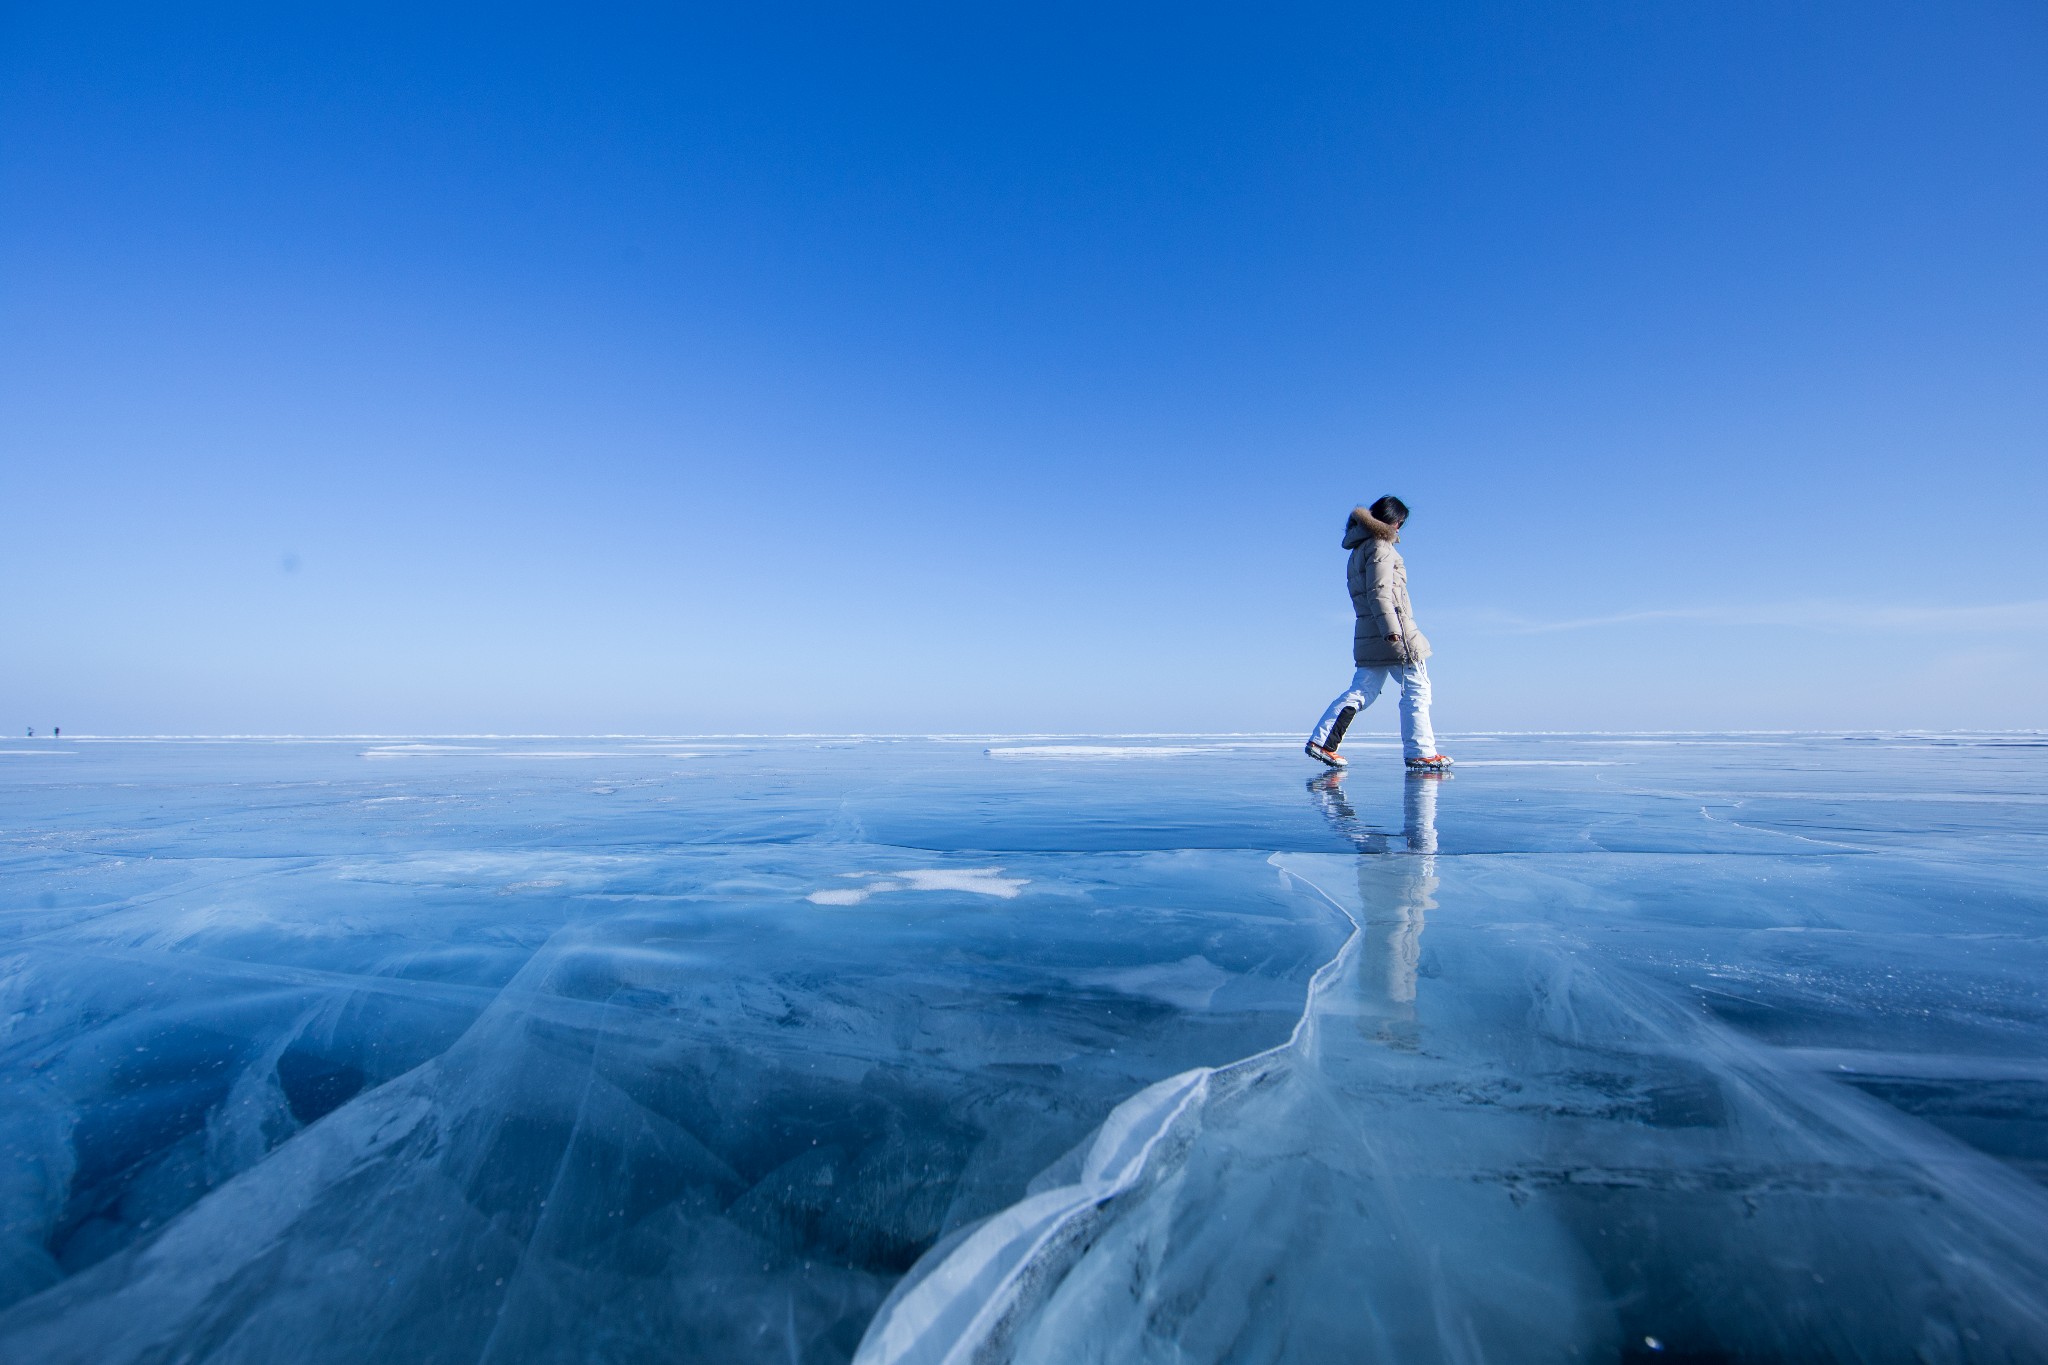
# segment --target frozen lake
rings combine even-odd
[[[1331,782],[1285,739],[0,741],[0,1363],[315,1362],[2040,1361],[2048,1345],[2048,740],[2021,736],[1464,737],[1452,780],[1405,779],[1392,743],[1354,740],[1350,774]]]

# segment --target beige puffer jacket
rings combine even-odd
[[[1405,565],[1395,546],[1398,529],[1360,512],[1347,519],[1342,546],[1352,551],[1346,576],[1357,619],[1354,631],[1354,663],[1356,667],[1405,665],[1422,662],[1432,654],[1430,644],[1415,625],[1406,582]],[[1398,634],[1401,638],[1398,646],[1386,637]]]

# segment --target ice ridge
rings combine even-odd
[[[1345,939],[1310,980],[1299,1017],[1284,1042],[1221,1066],[1194,1068],[1151,1085],[1114,1108],[1082,1152],[1077,1180],[1035,1193],[933,1249],[892,1294],[871,1323],[854,1358],[854,1365],[961,1365],[982,1359],[1057,1286],[1064,1271],[1089,1242],[1092,1225],[1113,1205],[1142,1186],[1154,1168],[1154,1159],[1185,1141],[1219,1081],[1248,1079],[1277,1060],[1313,1047],[1319,997],[1341,976],[1357,950],[1364,926],[1343,904],[1284,868],[1276,854],[1269,860],[1289,882],[1307,888],[1351,925]]]

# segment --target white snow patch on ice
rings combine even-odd
[[[915,869],[885,873],[859,872],[839,874],[848,879],[871,879],[862,887],[827,889],[813,892],[806,898],[812,903],[824,905],[851,905],[860,903],[873,895],[906,891],[956,891],[1008,899],[1015,898],[1029,879],[1002,877],[1000,867],[960,869]]]
[[[1171,963],[1158,963],[1120,969],[1100,969],[1077,972],[1074,978],[1084,983],[1102,986],[1126,995],[1155,999],[1184,1010],[1205,1010],[1211,1007],[1216,993],[1233,979],[1231,974],[1200,955],[1192,955]]]
[[[1619,766],[1619,761],[1538,759],[1501,759],[1497,760],[1468,760],[1457,763],[1456,768],[1497,767],[1581,766]]]
[[[367,759],[462,756],[557,760],[586,760],[622,757],[685,760],[705,757],[704,753],[691,751],[640,751],[624,755],[600,751],[562,751],[484,748],[473,746],[395,745],[377,747],[361,752],[360,757]]]
[[[989,757],[1008,758],[1090,760],[1159,757],[1178,757],[1199,754],[1224,753],[1252,749],[1278,749],[1294,747],[1291,743],[1258,742],[1155,745],[1095,745],[1075,744],[1019,745],[986,748],[985,753]]]

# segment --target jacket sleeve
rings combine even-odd
[[[1402,634],[1403,630],[1395,589],[1394,575],[1391,570],[1391,554],[1384,541],[1374,544],[1369,570],[1369,595],[1373,623],[1381,637]]]

